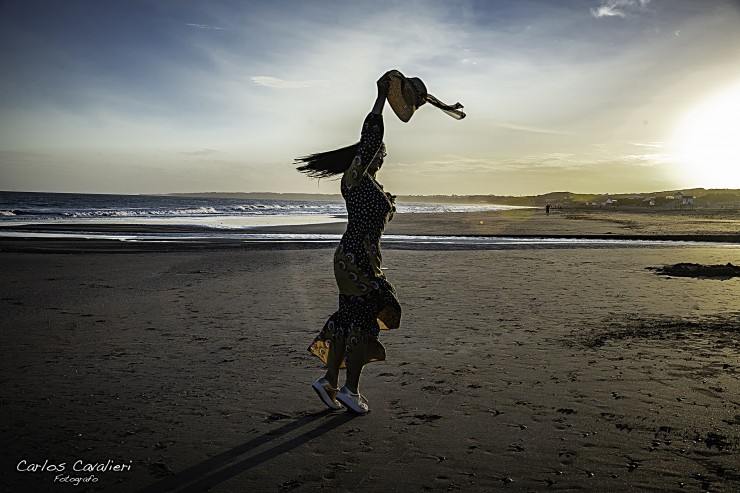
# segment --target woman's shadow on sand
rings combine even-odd
[[[274,430],[265,433],[227,451],[141,489],[138,493],[150,493],[166,491],[200,492],[232,478],[256,466],[299,447],[320,436],[331,431],[352,420],[357,415],[347,412],[338,414],[319,426],[307,431],[296,437],[281,443],[250,457],[243,457],[251,452],[300,428],[334,413],[328,409],[317,413],[307,414],[299,417]]]

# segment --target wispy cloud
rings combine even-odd
[[[184,151],[179,153],[183,155],[184,155],[200,157],[205,156],[207,156],[220,153],[221,151],[216,150],[212,149],[205,148],[203,149],[192,151]]]
[[[207,25],[208,24],[192,23],[186,23],[186,26],[197,29],[208,30],[224,30],[225,28],[217,26]]]
[[[593,16],[597,18],[608,17],[625,17],[630,13],[634,11],[644,9],[651,0],[605,0],[600,7],[590,9]]]
[[[292,89],[310,87],[328,87],[332,85],[331,81],[325,80],[308,80],[300,81],[288,80],[267,76],[252,76],[251,79],[256,84],[268,87],[282,89]]]
[[[435,173],[449,171],[462,172],[479,172],[486,173],[508,171],[516,171],[542,169],[574,169],[584,166],[585,162],[578,159],[573,153],[563,153],[553,152],[533,155],[528,155],[507,159],[474,158],[458,155],[448,155],[441,159],[427,160],[420,164],[408,164],[406,171],[427,173],[431,168]],[[405,165],[402,163],[393,163],[394,166]]]
[[[675,157],[667,153],[652,153],[648,154],[627,154],[622,157],[624,161],[634,166],[646,167],[650,167],[675,163]]]
[[[505,122],[495,122],[494,125],[500,128],[502,128],[519,131],[526,132],[542,134],[561,135],[570,135],[568,132],[560,131],[546,128],[529,126],[516,124]]]
[[[571,153],[552,152],[532,155],[527,155],[505,160],[501,160],[496,163],[501,170],[513,171],[550,170],[577,169],[583,167],[585,163],[575,155]]]
[[[490,171],[491,167],[491,159],[472,158],[458,155],[448,155],[441,159],[427,160],[421,164],[427,170],[431,168],[438,172],[451,171],[460,172],[461,170],[470,171]],[[420,166],[403,162],[402,167],[404,164],[408,165],[407,171],[419,171]]]

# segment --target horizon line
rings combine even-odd
[[[539,194],[519,195],[504,195],[492,193],[486,194],[477,193],[465,194],[397,194],[397,197],[491,197],[514,198],[540,197],[549,195],[560,194],[606,196],[631,195],[669,194],[687,191],[719,191],[740,193],[740,189],[734,188],[719,188],[687,187],[683,188],[634,192],[589,192],[551,191]],[[8,190],[0,190],[0,193],[30,193],[88,195],[146,196],[171,196],[178,195],[182,196],[193,195],[282,195],[341,196],[339,193],[291,192],[280,192],[262,191],[258,192],[222,191],[180,192],[157,192],[135,193],[87,192]]]

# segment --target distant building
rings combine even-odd
[[[666,196],[666,200],[671,200],[673,203],[673,207],[677,209],[684,208],[684,207],[693,208],[694,202],[694,197],[683,193],[680,191],[671,196]]]

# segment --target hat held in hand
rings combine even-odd
[[[387,100],[392,109],[401,121],[408,122],[416,109],[428,102],[458,120],[462,119],[467,115],[462,111],[463,105],[458,102],[453,105],[446,105],[433,96],[427,93],[426,85],[417,77],[406,78],[399,70],[392,70],[386,73],[389,78],[389,87]]]

